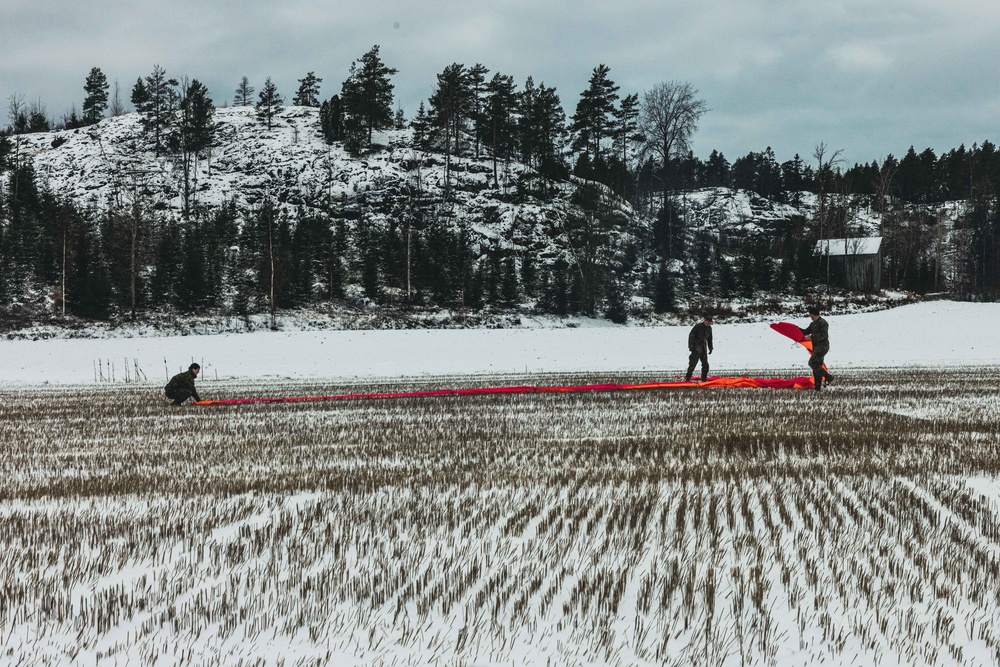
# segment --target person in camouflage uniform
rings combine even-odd
[[[812,354],[808,362],[812,371],[815,391],[821,391],[824,380],[828,385],[834,379],[824,366],[824,359],[830,348],[829,337],[829,323],[820,316],[820,309],[815,306],[810,306],[807,311],[812,322],[807,328],[799,330],[804,334],[804,339],[812,341]]]
[[[167,398],[172,401],[172,405],[176,406],[180,406],[191,397],[196,401],[201,401],[195,386],[195,380],[200,371],[200,365],[196,363],[192,363],[187,371],[173,376],[165,387],[165,394]]]
[[[713,318],[707,315],[702,322],[694,326],[689,334],[688,345],[690,353],[688,367],[685,381],[690,382],[697,363],[701,361],[701,381],[706,381],[709,369],[708,356],[713,350],[712,326]]]

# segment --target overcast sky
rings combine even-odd
[[[557,89],[569,117],[595,66],[606,63],[622,94],[640,93],[665,80],[692,83],[709,107],[694,138],[693,151],[704,158],[716,148],[732,159],[771,146],[781,162],[797,153],[808,159],[819,142],[842,151],[848,165],[930,147],[938,153],[987,139],[1000,144],[1000,1],[984,0],[498,0],[488,3],[477,0],[101,0],[0,0],[0,126],[9,124],[7,105],[12,93],[43,102],[50,117],[58,119],[83,102],[83,82],[91,67],[99,67],[112,83],[117,79],[126,105],[134,82],[159,63],[171,77],[200,79],[217,105],[232,104],[234,90],[244,74],[258,90],[269,75],[288,102],[308,70],[323,78],[321,97],[337,94],[352,62],[378,43],[384,63],[400,71],[393,79],[397,99],[408,119],[433,90],[436,74],[455,61],[512,75],[520,87],[528,75]]]

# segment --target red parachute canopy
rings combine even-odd
[[[770,324],[770,328],[781,334],[802,345],[811,353],[812,351],[812,343],[808,340],[804,340],[804,335],[798,326],[789,322],[779,322]]]
[[[287,397],[257,397],[196,401],[196,405],[224,405],[357,399],[434,397],[443,396],[539,393],[558,393],[682,388],[712,388],[717,387],[748,388],[797,389],[812,388],[813,382],[811,377],[781,378],[753,378],[745,377],[712,377],[703,382],[676,381],[635,384],[606,383],[598,384],[559,386],[544,386],[524,385],[396,392],[383,392]],[[804,340],[800,328],[789,322],[781,322],[770,325],[772,329],[790,338],[812,352],[812,341]]]
[[[804,335],[798,326],[789,322],[772,323],[770,327],[777,332],[791,339],[795,342],[803,346],[811,355],[813,351],[812,340],[804,340]],[[822,368],[827,369],[824,363]]]
[[[195,405],[228,405],[254,403],[268,403],[382,398],[404,398],[499,394],[555,393],[664,389],[679,388],[707,388],[720,387],[743,388],[799,389],[812,387],[812,378],[804,377],[791,378],[710,377],[706,382],[691,382],[683,381],[636,384],[605,383],[599,384],[560,386],[538,386],[528,385],[398,392],[353,393],[347,394],[288,397],[258,397],[197,401]]]

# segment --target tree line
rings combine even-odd
[[[352,64],[339,92],[324,100],[314,71],[301,78],[292,105],[316,107],[323,138],[358,154],[368,150],[378,129],[412,127],[415,146],[444,157],[446,186],[442,201],[420,201],[421,193],[366,216],[357,205],[290,211],[270,200],[244,212],[231,203],[211,212],[191,208],[191,173],[215,141],[214,102],[198,79],[173,79],[159,66],[133,84],[130,99],[141,119],[145,139],[154,154],[177,156],[183,167],[183,205],[179,219],[143,200],[139,179],[105,208],[64,201],[37,185],[32,166],[19,158],[17,135],[51,128],[40,103],[26,105],[18,94],[8,98],[11,125],[0,134],[0,167],[8,176],[0,192],[0,301],[14,304],[27,293],[52,290],[52,301],[68,313],[99,319],[163,307],[187,312],[226,309],[241,315],[358,296],[380,303],[435,305],[464,308],[505,307],[529,300],[543,313],[603,315],[622,322],[632,296],[648,296],[657,311],[672,311],[680,299],[720,298],[789,291],[801,293],[838,278],[823,274],[813,252],[817,238],[850,235],[851,208],[873,207],[884,219],[886,286],[930,292],[942,283],[941,255],[930,250],[941,234],[936,219],[912,206],[962,198],[970,209],[961,219],[955,254],[963,271],[948,278],[960,298],[997,299],[1000,280],[1000,217],[996,204],[1000,178],[1000,155],[989,141],[936,156],[930,149],[845,168],[839,154],[820,144],[807,160],[798,156],[779,164],[771,148],[729,161],[716,150],[704,161],[691,153],[690,141],[708,107],[688,82],[665,82],[646,92],[621,95],[606,64],[595,68],[571,115],[567,115],[556,89],[528,78],[520,88],[510,75],[453,62],[437,75],[432,92],[409,122],[393,101],[393,68],[383,63],[376,45]],[[467,229],[436,222],[453,186],[452,157],[486,159],[495,189],[512,160],[531,168],[510,196],[547,200],[560,182],[576,176],[575,208],[558,234],[564,251],[543,257],[473,242]],[[708,187],[741,188],[776,201],[798,204],[804,192],[819,195],[820,210],[813,220],[792,219],[766,236],[731,238],[692,225],[679,200],[687,190]],[[85,126],[122,111],[118,86],[113,90],[97,67],[86,77],[81,117],[72,112],[63,124]],[[269,77],[258,92],[244,76],[234,91],[233,104],[254,107],[259,122],[270,128],[285,101]],[[651,222],[625,219],[606,202],[605,191],[627,199]]]
[[[291,212],[269,198],[250,210],[240,210],[232,200],[214,210],[199,210],[187,220],[152,208],[141,199],[121,207],[82,208],[37,185],[32,165],[25,164],[10,170],[5,190],[11,220],[0,228],[0,303],[24,303],[32,294],[52,303],[65,314],[100,320],[150,311],[190,313],[225,312],[238,316],[334,302],[347,298],[385,305],[439,306],[458,309],[510,308],[528,299],[537,300],[539,312],[605,314],[607,279],[595,258],[600,249],[614,245],[606,228],[601,239],[587,229],[592,221],[574,216],[568,230],[591,260],[543,262],[528,253],[519,256],[497,246],[480,247],[468,228],[425,217],[442,214],[435,205],[404,211],[396,201],[395,215],[384,215],[377,204],[322,211],[300,209]],[[409,216],[425,218],[411,229],[401,222]],[[617,317],[627,317],[622,294]],[[614,266],[625,275],[625,265]]]

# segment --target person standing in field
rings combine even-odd
[[[713,350],[712,324],[714,319],[710,316],[706,316],[703,321],[693,327],[689,334],[688,343],[690,354],[688,367],[685,381],[690,382],[697,363],[701,361],[701,382],[707,381],[709,367],[708,356]]]
[[[195,386],[195,380],[200,371],[200,365],[196,363],[192,363],[187,371],[178,374],[172,377],[165,387],[165,394],[167,398],[172,401],[172,405],[176,406],[180,406],[191,397],[196,401],[201,401]]]
[[[814,390],[821,391],[824,380],[828,384],[833,381],[833,377],[824,366],[825,357],[830,348],[829,337],[829,324],[820,314],[820,309],[816,306],[810,306],[807,311],[812,322],[806,329],[800,328],[805,340],[812,340],[812,353],[808,363],[813,372]]]

